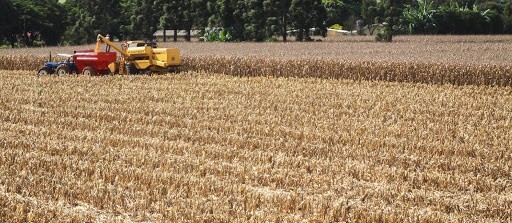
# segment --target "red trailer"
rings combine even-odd
[[[96,75],[109,74],[110,72],[109,68],[109,64],[114,63],[117,59],[116,52],[94,52],[94,50],[83,50],[81,51],[75,51],[73,56],[73,60],[76,66],[76,72],[85,75],[89,75],[91,76]]]

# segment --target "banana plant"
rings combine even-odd
[[[419,6],[415,7],[408,5],[403,13],[404,18],[406,19],[409,25],[408,28],[409,33],[413,34],[416,33],[435,33],[436,26],[436,22],[434,18],[436,11],[433,7],[433,0],[417,0]]]

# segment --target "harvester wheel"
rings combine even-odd
[[[152,76],[153,74],[153,72],[149,70],[145,71],[144,74],[148,76]]]
[[[50,75],[51,73],[51,69],[47,67],[43,67],[39,69],[38,72],[38,76],[43,76]]]
[[[69,68],[70,67],[64,64],[59,65],[56,69],[56,74],[60,76],[64,76],[70,74],[71,69]]]
[[[130,75],[134,75],[138,73],[138,71],[136,67],[133,63],[126,63],[125,68],[127,74]]]
[[[168,68],[168,73],[179,73],[180,71],[180,67],[178,66],[172,66]]]
[[[95,74],[95,72],[93,68],[88,66],[86,67],[82,70],[82,75],[87,76],[94,76]]]

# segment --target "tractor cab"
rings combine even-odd
[[[43,75],[47,75],[56,73],[56,74],[60,75],[64,75],[69,73],[76,69],[76,66],[73,60],[73,55],[67,54],[58,54],[59,57],[61,57],[65,58],[65,61],[59,62],[52,62],[51,59],[51,53],[50,55],[50,59],[44,63],[44,66],[38,70],[38,75],[42,76]]]

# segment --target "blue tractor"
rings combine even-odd
[[[46,62],[45,62],[43,67],[41,67],[38,71],[38,75],[40,76],[54,74],[61,76],[76,72],[76,66],[74,62],[72,60],[72,56],[74,55],[64,54],[58,54],[59,56],[67,58],[66,61],[62,62],[51,62],[51,53],[50,55],[50,59]]]

